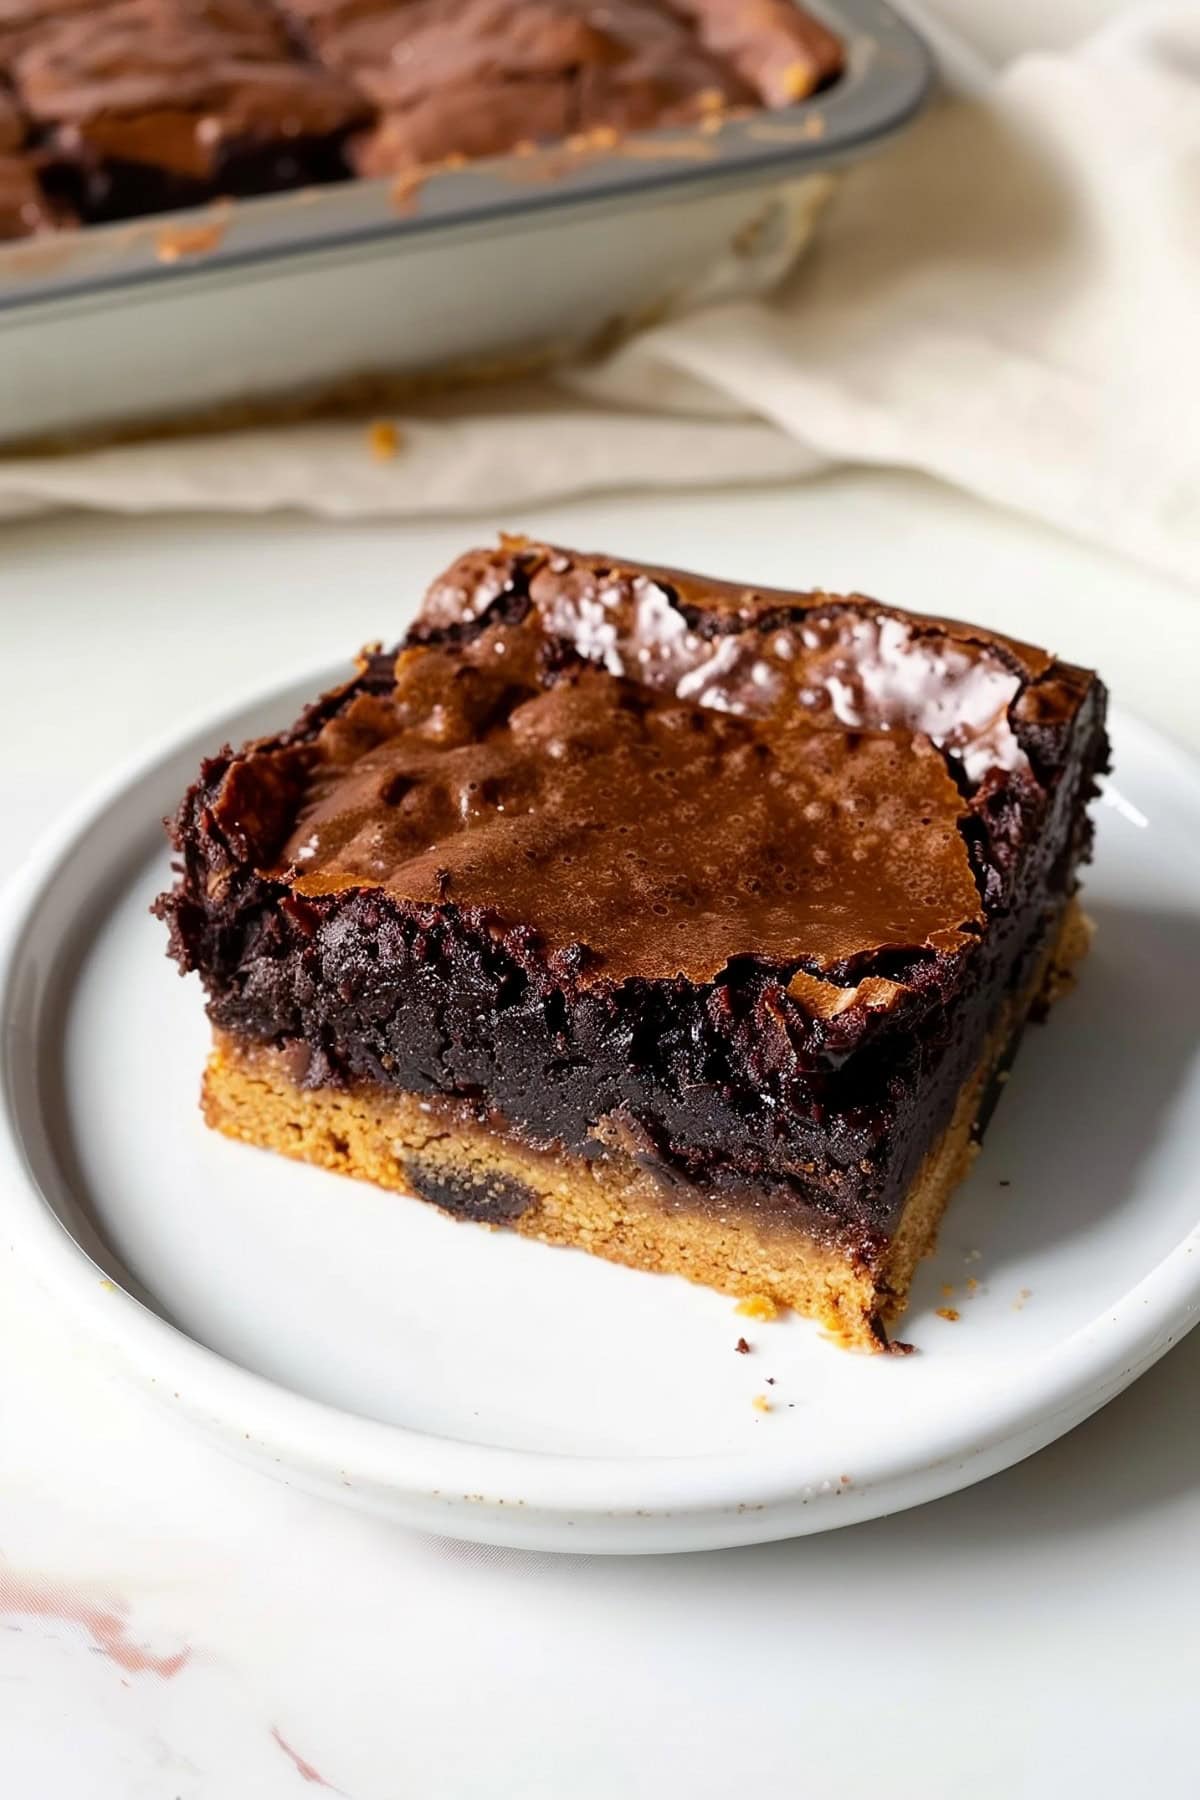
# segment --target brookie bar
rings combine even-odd
[[[181,969],[200,971],[217,1040],[203,1090],[207,1121],[232,1136],[421,1196],[456,1214],[807,1312],[849,1344],[880,1347],[967,1159],[1026,1017],[1043,1004],[1087,940],[1074,889],[1091,841],[1086,805],[1106,756],[1103,687],[1093,675],[995,633],[846,596],[754,589],[512,539],[465,556],[434,584],[399,651],[365,653],[355,679],[313,705],[289,731],[208,760],[173,824],[180,880],[158,903]]]

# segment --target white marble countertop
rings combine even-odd
[[[11,1256],[0,1260],[0,1556],[0,1791],[16,1800],[284,1800],[324,1785],[360,1800],[627,1800],[749,1792],[1005,1796],[1123,1795],[1150,1773],[1172,1793],[1189,1788],[1200,1569],[1200,1333],[1075,1434],[1005,1475],[917,1512],[798,1543],[710,1556],[619,1561],[513,1555],[403,1534],[236,1466],[90,1367],[87,1347],[31,1297]],[[340,528],[283,518],[257,522],[69,518],[5,529],[0,574],[0,878],[14,867],[45,818],[146,739],[247,685],[395,631],[425,578],[494,522]],[[914,478],[845,474],[790,491],[579,503],[508,523],[568,540],[784,584],[850,585],[997,625],[1103,668],[1122,704],[1200,749],[1193,673],[1200,660],[1200,596]]]

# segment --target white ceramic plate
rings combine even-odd
[[[1121,802],[1101,807],[1099,850],[1086,895],[1100,933],[1079,989],[1026,1041],[970,1183],[953,1201],[937,1256],[922,1270],[903,1332],[920,1354],[888,1359],[841,1354],[799,1319],[755,1325],[714,1293],[449,1220],[429,1207],[229,1143],[203,1129],[195,1100],[208,1035],[197,982],[177,980],[147,903],[169,877],[158,821],[177,801],[205,751],[282,723],[333,676],[327,671],[189,734],[107,785],[35,857],[7,899],[0,943],[0,1002],[5,1074],[0,1120],[1,1235],[87,1330],[103,1355],[220,1442],[278,1475],[436,1532],[541,1548],[613,1551],[709,1548],[819,1531],[928,1500],[988,1475],[1049,1442],[1111,1398],[1193,1323],[1200,1308],[1200,1052],[1200,769],[1145,727],[1119,719],[1115,733]]]

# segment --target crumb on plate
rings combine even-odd
[[[735,1313],[761,1321],[770,1321],[778,1317],[778,1306],[768,1295],[754,1294],[741,1299],[735,1307]]]

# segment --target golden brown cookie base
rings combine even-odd
[[[994,1077],[1028,1013],[1060,996],[1090,941],[1090,926],[1075,901],[1068,907],[1056,942],[1029,988],[996,1028],[982,1062],[961,1090],[951,1123],[917,1170],[897,1231],[880,1265],[869,1267],[795,1229],[762,1229],[741,1213],[723,1219],[693,1207],[619,1150],[597,1161],[535,1150],[482,1124],[466,1107],[367,1085],[348,1090],[300,1088],[283,1053],[219,1036],[204,1078],[202,1106],[207,1123],[228,1136],[400,1192],[422,1189],[430,1199],[444,1180],[450,1211],[491,1224],[502,1223],[540,1242],[573,1246],[633,1268],[676,1274],[743,1299],[756,1297],[817,1319],[845,1346],[870,1350],[886,1347],[883,1323],[902,1313],[918,1261],[933,1248],[943,1211],[974,1155],[973,1128]]]

